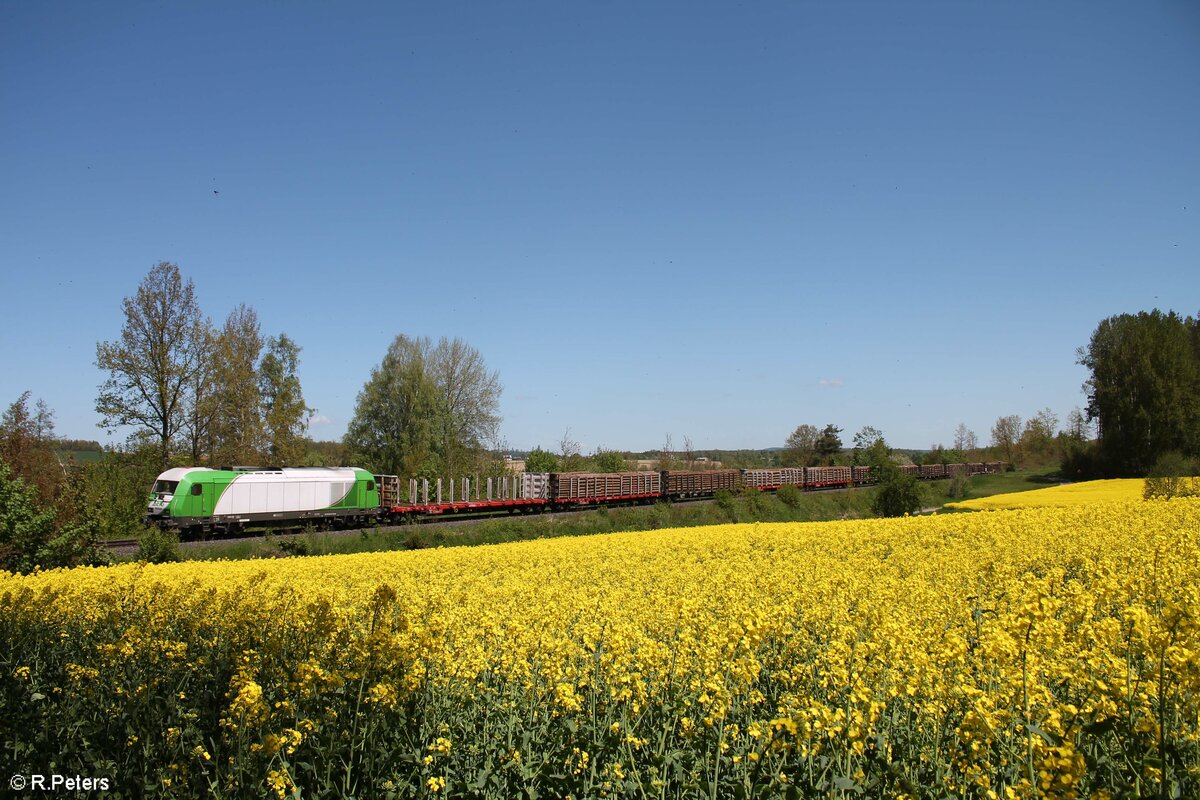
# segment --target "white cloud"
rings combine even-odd
[[[844,380],[840,378],[835,378],[829,379],[823,378],[818,381],[818,386],[829,387],[840,387],[844,385]]]
[[[334,423],[334,420],[327,416],[323,415],[318,415],[313,417],[309,420],[308,427],[311,428],[330,425]]]

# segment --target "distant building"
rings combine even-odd
[[[525,471],[525,459],[515,459],[510,455],[504,455],[504,463],[506,471],[513,473],[521,473]]]

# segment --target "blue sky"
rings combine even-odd
[[[158,260],[174,261],[195,281],[201,308],[218,323],[240,302],[254,306],[266,336],[286,332],[302,346],[301,375],[317,438],[340,438],[353,412],[356,395],[396,334],[461,337],[479,349],[503,380],[503,433],[513,448],[555,445],[567,427],[584,448],[651,449],[688,435],[697,448],[775,447],[800,423],[840,425],[846,443],[862,425],[875,425],[898,447],[949,443],[960,421],[985,440],[996,417],[1084,405],[1074,353],[1103,317],[1157,307],[1195,315],[1200,301],[1200,7],[1191,2],[939,3],[135,3],[3,3],[0,13],[0,401],[6,405],[27,388],[56,410],[59,435],[114,441],[97,428],[95,343],[119,335],[123,301]]]

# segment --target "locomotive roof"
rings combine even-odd
[[[305,467],[225,469],[217,470],[204,467],[180,467],[170,469],[160,474],[157,480],[178,482],[189,474],[203,472],[235,472],[240,476],[253,477],[252,483],[273,478],[319,480],[344,480],[354,477],[359,468],[351,467]]]
[[[177,482],[190,473],[204,471],[213,471],[209,468],[201,467],[178,467],[169,469],[158,475],[157,480],[164,481],[172,481]]]

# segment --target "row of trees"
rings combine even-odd
[[[796,467],[815,466],[833,463],[842,450],[843,446],[839,435],[843,430],[830,423],[820,431],[813,425],[801,424],[787,438],[781,458],[782,465],[786,467]]]
[[[1157,310],[1113,316],[1100,322],[1086,346],[1077,350],[1077,361],[1092,373],[1083,388],[1087,396],[1087,416],[1098,425],[1098,441],[1095,449],[1079,454],[1080,468],[1102,476],[1145,476],[1159,460],[1173,453],[1192,459],[1200,457],[1200,319]]]
[[[201,312],[191,279],[184,280],[177,265],[162,261],[152,268],[133,296],[123,301],[125,319],[119,339],[97,343],[96,364],[106,375],[95,404],[103,428],[128,430],[132,441],[152,441],[157,445],[161,467],[166,468],[175,452],[186,453],[191,463],[294,463],[303,454],[306,423],[312,411],[305,404],[297,372],[300,347],[285,334],[263,340],[256,312],[243,304],[232,311],[219,329]]]
[[[931,445],[928,453],[910,455],[914,463],[959,463],[976,460],[1003,460],[1015,465],[1036,466],[1060,462],[1066,453],[1087,443],[1089,432],[1089,423],[1080,408],[1069,413],[1067,426],[1060,430],[1058,416],[1047,407],[1025,421],[1018,415],[1001,416],[992,427],[990,445],[981,446],[977,435],[962,422],[956,427],[950,448],[940,444]],[[868,465],[872,463],[872,449],[885,439],[881,430],[871,425],[865,426],[854,435],[851,448],[845,449],[840,437],[842,429],[830,423],[822,429],[806,424],[797,427],[787,439],[781,457],[782,466]]]
[[[1062,462],[1088,443],[1090,439],[1090,425],[1081,409],[1073,409],[1068,415],[1066,425],[1060,428],[1059,417],[1050,408],[1045,408],[1024,421],[1018,414],[999,417],[991,430],[992,452],[1000,459],[1015,465],[1033,467]]]
[[[314,411],[306,406],[298,374],[300,347],[285,334],[264,339],[255,310],[243,304],[234,309],[218,329],[200,312],[192,280],[183,278],[176,264],[159,262],[123,304],[125,319],[119,340],[98,343],[96,364],[107,375],[95,404],[103,428],[127,430],[131,443],[154,442],[163,469],[177,456],[192,464],[256,464],[291,465],[327,459],[305,437],[306,422]],[[459,339],[437,341],[398,335],[359,393],[354,415],[337,456],[353,460],[378,472],[421,476],[474,471],[498,436],[500,383],[497,373],[488,370],[479,352]]]

